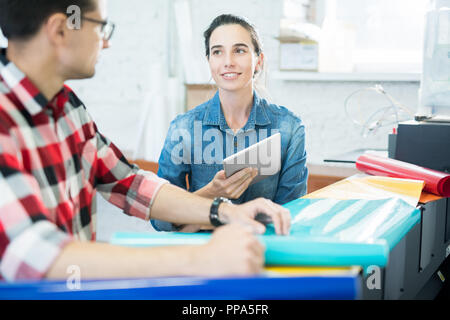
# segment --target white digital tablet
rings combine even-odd
[[[258,175],[253,180],[251,184],[253,184],[275,174],[281,170],[281,134],[277,133],[223,160],[223,165],[226,177],[229,177],[242,169],[250,167],[258,169]]]

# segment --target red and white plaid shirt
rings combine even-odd
[[[49,268],[64,246],[72,240],[96,240],[96,222],[95,195],[97,190],[110,202],[123,209],[124,213],[148,220],[152,201],[161,186],[167,181],[128,163],[117,147],[101,134],[82,103],[67,85],[49,102],[17,67],[6,59],[6,50],[1,50],[0,55],[0,277],[10,281],[21,279],[38,279],[44,277]]]

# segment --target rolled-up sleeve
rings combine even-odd
[[[168,180],[170,183],[187,190],[186,179],[186,175],[190,173],[190,168],[192,148],[191,133],[186,127],[192,123],[187,124],[185,119],[181,116],[176,116],[178,117],[171,122],[159,159],[158,176]]]
[[[186,175],[190,173],[190,151],[191,153],[190,138],[186,139],[189,135],[187,130],[183,125],[182,117],[179,116],[171,122],[159,160],[158,176],[168,180],[172,184],[187,190],[186,179]],[[151,223],[154,229],[158,231],[165,231],[169,232],[178,230],[172,223],[164,221],[153,219],[152,218]],[[179,148],[180,146],[183,146],[180,151]]]
[[[279,204],[283,204],[304,196],[307,192],[307,188],[308,170],[306,164],[307,154],[305,148],[305,127],[299,118],[295,123],[292,133],[291,139],[288,147],[286,156],[282,165],[282,169],[280,175],[278,189],[275,197],[274,202]]]
[[[96,141],[92,141],[98,146],[93,146],[97,153],[97,158],[95,162],[96,178],[96,185],[97,189],[106,200],[120,208],[127,214],[139,218],[146,220],[150,219],[151,208],[154,200],[161,187],[169,182],[153,173],[139,169],[136,165],[130,164],[116,146],[109,140],[98,132],[96,132]],[[85,156],[89,157],[89,153]]]
[[[13,148],[9,136],[0,134],[0,269],[1,277],[8,281],[14,281],[22,279],[39,279],[44,277],[62,250],[72,239],[70,235],[62,231],[48,219],[49,215],[43,203],[38,183],[34,177],[23,171],[15,152],[11,152]]]

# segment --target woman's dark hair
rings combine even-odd
[[[237,24],[245,28],[249,32],[251,37],[252,43],[255,49],[255,53],[259,56],[262,52],[262,44],[259,37],[258,33],[254,25],[249,22],[246,18],[230,14],[224,14],[215,18],[212,22],[208,28],[204,33],[205,43],[206,55],[209,59],[210,53],[210,39],[211,35],[215,29],[219,27],[224,25]]]
[[[0,0],[0,28],[7,39],[12,40],[25,40],[35,35],[48,17],[55,13],[62,13],[67,14],[67,8],[73,5],[78,6],[81,10],[82,13],[95,10],[97,5],[95,1],[91,0]]]

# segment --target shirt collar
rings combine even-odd
[[[44,96],[26,76],[14,63],[9,61],[6,56],[6,48],[2,48],[0,51],[0,75],[7,86],[15,95],[23,105],[28,112],[33,116],[42,111],[48,104],[48,100]]]
[[[230,129],[222,112],[219,94],[218,90],[215,95],[208,103],[203,121],[204,125],[213,125],[220,126],[220,129],[224,131]],[[255,125],[262,126],[269,125],[271,122],[269,118],[265,109],[266,101],[260,97],[254,90],[254,99],[252,108],[247,122],[243,129],[245,131],[255,128]]]

